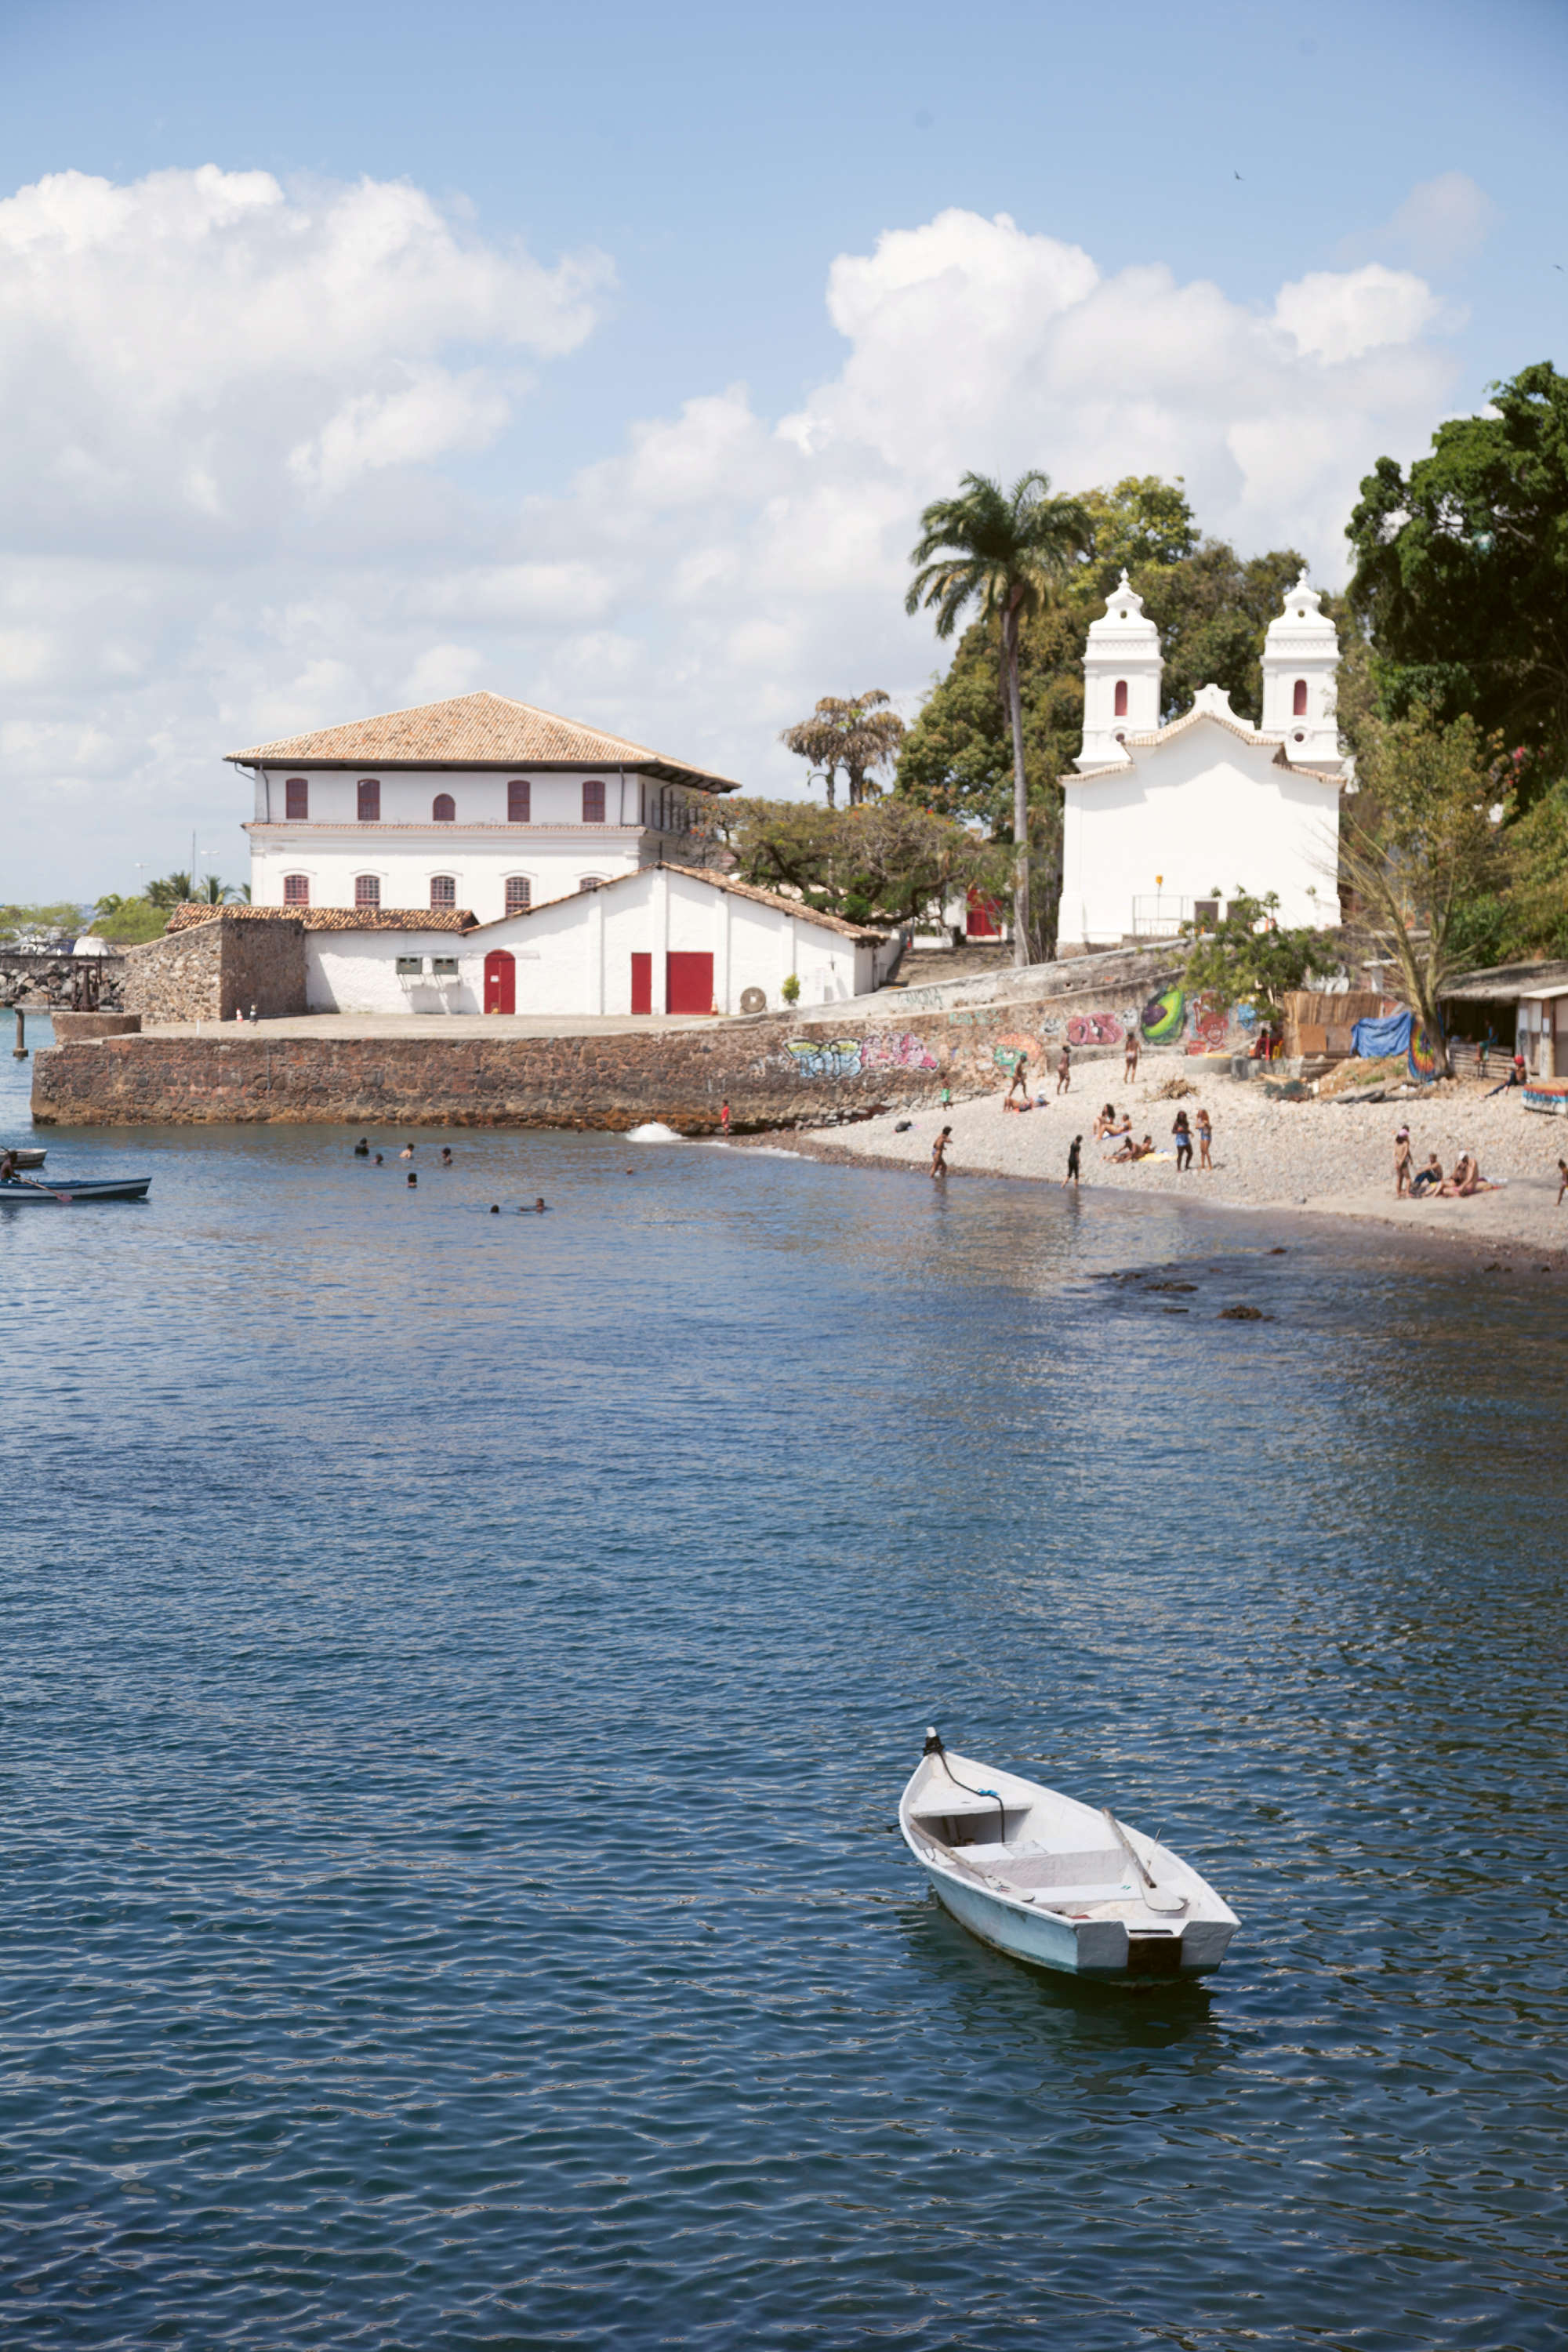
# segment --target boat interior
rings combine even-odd
[[[923,1792],[919,1810],[910,1811],[911,1829],[936,1846],[947,1848],[960,1864],[971,1865],[988,1880],[1021,1894],[1047,1890],[1058,1895],[1074,1895],[1101,1901],[1136,1894],[1127,1854],[1108,1836],[1090,1845],[1084,1833],[1089,1823],[1063,1822],[1053,1835],[1054,1825],[1036,1819],[1038,1807],[934,1790]]]

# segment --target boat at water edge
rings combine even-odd
[[[43,1202],[68,1205],[93,1201],[145,1199],[153,1178],[149,1175],[110,1179],[47,1178],[26,1181],[14,1178],[0,1181],[0,1206]]]
[[[1201,1875],[1168,1848],[1119,1821],[1109,1808],[1095,1808],[1044,1786],[947,1750],[934,1727],[900,1801],[900,1830],[945,1909],[980,1940],[1033,1965],[1099,1980],[1135,1984],[1153,1979],[1194,1978],[1219,1967],[1238,1924],[1237,1916]]]
[[[43,1167],[47,1150],[43,1147],[12,1147],[0,1146],[0,1153],[8,1152],[16,1166],[22,1169],[34,1169]]]

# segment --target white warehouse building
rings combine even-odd
[[[225,756],[253,774],[255,807],[249,823],[252,903],[261,906],[470,909],[480,922],[490,921],[668,859],[689,862],[710,829],[715,798],[740,789],[733,781],[665,757],[639,744],[495,694],[480,692],[280,740]]]
[[[1063,884],[1058,932],[1062,953],[1086,952],[1138,938],[1172,935],[1183,921],[1218,915],[1223,899],[1238,887],[1253,898],[1277,893],[1281,925],[1328,928],[1341,919],[1336,881],[1339,797],[1352,770],[1340,750],[1336,719],[1337,636],[1303,571],[1266,634],[1261,728],[1234,714],[1223,689],[1205,685],[1186,714],[1162,725],[1160,633],[1124,574],[1088,635],[1082,748],[1064,785]]]

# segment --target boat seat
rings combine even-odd
[[[1125,1857],[1118,1848],[1068,1852],[1005,1845],[994,1843],[967,1844],[963,1850],[965,1860],[1021,1889],[1108,1887],[1121,1885],[1129,1867]]]

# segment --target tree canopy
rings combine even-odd
[[[781,741],[824,776],[827,807],[836,806],[836,777],[841,767],[847,776],[850,806],[858,806],[867,797],[871,772],[893,762],[905,731],[904,721],[891,708],[889,695],[875,688],[854,698],[821,697],[811,718],[782,731]]]
[[[1052,495],[1049,478],[1036,468],[1020,477],[1007,492],[992,478],[966,472],[955,497],[932,502],[922,511],[921,538],[910,555],[916,571],[906,597],[906,611],[931,610],[939,640],[951,637],[963,614],[975,609],[982,627],[994,626],[1000,653],[999,683],[1006,712],[1012,757],[1015,961],[1020,964],[1054,952],[1057,893],[1049,890],[1037,933],[1031,924],[1030,793],[1021,699],[1020,634],[1024,625],[1046,612],[1091,541],[1092,521],[1079,501]]]
[[[1398,720],[1425,707],[1447,723],[1468,712],[1481,732],[1527,754],[1520,788],[1525,806],[1568,772],[1568,380],[1544,361],[1492,387],[1489,414],[1449,419],[1433,436],[1431,453],[1405,469],[1386,457],[1365,479],[1347,532],[1357,558],[1349,597],[1370,635],[1384,715]]]
[[[815,803],[782,802],[743,797],[725,803],[715,821],[734,858],[739,878],[760,887],[796,893],[812,908],[858,922],[898,924],[917,919],[930,904],[973,887],[992,893],[1005,887],[1005,857],[963,825],[899,798],[875,799],[851,810],[832,810]]]

